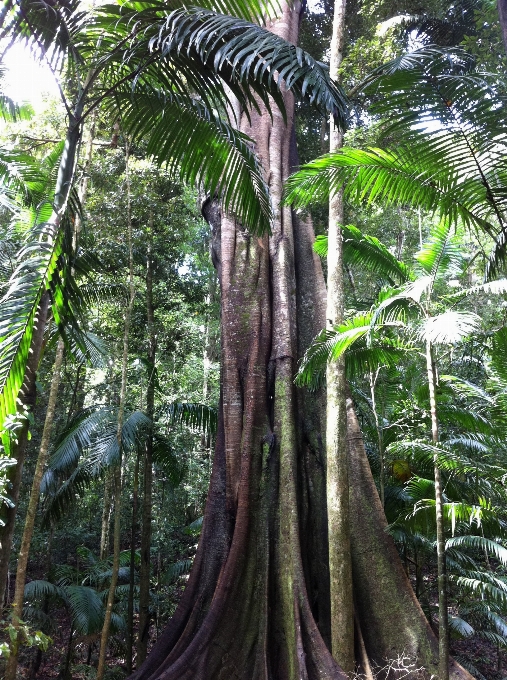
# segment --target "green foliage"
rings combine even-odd
[[[320,200],[343,187],[346,198],[356,203],[412,205],[435,214],[442,225],[461,223],[471,229],[486,233],[497,241],[489,262],[488,276],[495,274],[503,257],[505,196],[504,187],[507,179],[504,172],[506,152],[503,95],[488,76],[471,72],[473,60],[463,52],[424,48],[394,60],[374,73],[368,88],[377,98],[372,113],[388,118],[384,137],[395,135],[401,138],[395,151],[378,148],[366,150],[344,148],[338,154],[324,156],[306,165],[288,181],[287,201],[300,207]]]
[[[35,647],[46,652],[53,640],[48,636],[39,630],[33,630],[27,622],[23,621],[19,621],[19,625],[15,627],[11,622],[2,620],[0,623],[0,631],[7,641],[0,642],[0,658],[8,658],[14,646],[18,648],[22,646],[30,648]]]

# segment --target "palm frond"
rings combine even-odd
[[[184,471],[180,461],[173,451],[169,439],[158,433],[155,432],[153,446],[153,461],[157,467],[163,471],[164,475],[168,480],[172,488],[176,488],[182,481]]]
[[[480,317],[474,313],[449,310],[439,314],[425,319],[419,330],[420,337],[424,340],[436,344],[453,344],[461,341],[468,336],[476,332],[480,326]]]
[[[177,174],[191,185],[202,184],[204,190],[210,195],[219,195],[226,211],[236,214],[248,229],[255,233],[269,231],[272,215],[269,193],[263,177],[263,172],[253,151],[253,141],[196,101],[192,106],[186,106],[169,93],[158,92],[148,87],[137,87],[134,93],[115,95],[115,105],[121,110],[124,129],[135,137],[148,139],[147,151],[160,163],[166,163],[170,172]]]
[[[55,4],[49,0],[18,0],[10,5],[0,38],[13,37],[19,41],[24,41],[35,55],[41,59],[46,58],[53,71],[59,70],[62,66],[64,56],[70,49],[75,57],[79,56],[75,48],[80,36],[83,37],[83,29],[91,18],[89,14],[83,11],[79,0],[69,0],[64,3]]]
[[[37,323],[39,304],[43,294],[53,277],[58,265],[62,242],[61,231],[50,224],[40,225],[31,235],[33,240],[27,242],[18,256],[18,264],[10,280],[8,290],[0,301],[0,421],[3,424],[9,414],[16,413],[18,394],[23,384],[25,369],[34,328]],[[4,445],[8,445],[4,437]]]
[[[467,576],[457,576],[450,573],[449,580],[461,588],[472,593],[473,595],[487,599],[497,603],[503,606],[507,603],[507,586],[504,581],[487,572],[476,572],[470,571]]]
[[[475,632],[474,628],[466,621],[458,616],[453,615],[449,617],[449,625],[452,633],[456,635],[460,638],[467,638],[473,636]]]
[[[187,402],[173,402],[168,408],[169,422],[173,424],[177,423],[186,425],[194,429],[213,434],[216,434],[218,412],[216,408],[203,404]]]
[[[50,471],[47,472],[44,479],[46,492],[43,507],[42,527],[47,530],[52,524],[58,523],[66,514],[69,508],[79,499],[83,497],[93,481],[96,477],[93,470],[91,470],[85,465],[79,465],[74,471],[58,485],[59,479],[55,479],[54,473]]]
[[[405,264],[401,262],[376,238],[363,233],[356,227],[349,225],[342,227],[343,239],[343,255],[345,264],[359,265],[384,279],[391,286],[400,285],[407,282],[410,278],[409,270]]]
[[[343,127],[348,116],[348,104],[342,90],[331,82],[327,68],[305,52],[258,25],[234,16],[217,14],[216,8],[186,7],[169,12],[161,3],[146,4],[140,12],[138,6],[107,7],[103,14],[104,18],[98,29],[104,33],[113,18],[116,31],[120,16],[122,25],[137,27],[137,38],[121,56],[122,63],[140,60],[139,77],[144,78],[154,60],[170,63],[186,78],[191,87],[202,88],[204,83],[196,83],[196,71],[202,80],[208,80],[217,93],[220,89],[217,76],[225,82],[245,108],[259,108],[253,97],[257,96],[270,111],[269,94],[283,113],[282,84],[299,98],[303,98],[324,112],[332,112]]]
[[[458,243],[457,239],[452,238],[451,225],[444,222],[432,228],[429,237],[425,242],[421,250],[415,254],[415,258],[425,274],[431,276],[434,280],[439,276],[448,278],[458,275],[461,271],[464,263],[461,244]]]
[[[103,623],[104,615],[104,607],[102,602],[96,591],[92,588],[85,586],[70,585],[65,587],[72,619],[73,626],[78,634],[83,635],[89,635],[100,631]]]
[[[186,560],[181,560],[172,564],[166,569],[165,574],[165,578],[169,583],[175,580],[181,576],[189,573],[192,566],[193,560],[185,559]]]
[[[474,294],[481,293],[488,295],[501,295],[507,293],[507,279],[503,278],[497,280],[484,283],[469,287],[448,295],[446,296],[450,299],[460,299]]]
[[[323,330],[314,340],[306,351],[301,361],[296,375],[295,382],[298,386],[311,386],[325,370],[327,363],[338,358],[357,340],[371,331],[370,320],[370,315],[359,315],[332,330]]]
[[[313,246],[313,250],[321,257],[326,257],[328,253],[328,239],[327,235],[317,235],[314,242]]]
[[[41,600],[47,597],[59,599],[66,602],[67,596],[65,589],[62,587],[49,582],[45,580],[33,580],[26,583],[24,591],[24,597],[28,600]]]
[[[64,431],[59,435],[49,459],[48,472],[52,474],[65,474],[75,469],[84,450],[91,446],[96,433],[102,430],[106,423],[110,424],[114,417],[114,411],[109,407],[90,407],[83,410],[74,417]],[[41,493],[47,493],[49,489],[48,481],[43,480],[41,489]]]
[[[465,536],[456,536],[447,540],[446,547],[453,548],[466,548],[476,551],[480,550],[481,552],[486,551],[497,559],[505,566],[507,566],[507,549],[491,539],[482,536],[469,535]]]
[[[402,57],[381,68],[373,77],[374,83],[367,91],[375,97],[375,113],[388,118],[387,134],[395,132],[402,140],[396,151],[343,149],[339,154],[324,156],[303,167],[288,183],[288,201],[300,206],[322,199],[343,186],[346,198],[356,203],[365,202],[383,204],[411,205],[438,215],[441,224],[455,225],[460,220],[468,227],[480,229],[497,238],[497,247],[489,266],[489,276],[493,273],[505,243],[507,197],[505,193],[505,159],[507,155],[507,142],[502,132],[507,121],[500,88],[496,88],[485,75],[468,73],[472,59],[458,50],[451,52],[433,49],[423,49]]]
[[[507,382],[507,327],[501,327],[492,335],[490,356],[491,364],[494,370],[502,380]]]

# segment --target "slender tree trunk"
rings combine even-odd
[[[13,600],[12,621],[13,625],[17,628],[22,617],[23,603],[29,553],[35,522],[40,493],[40,487],[48,455],[52,426],[54,419],[64,353],[64,341],[60,339],[57,345],[56,354],[45,422],[37,461],[35,469],[18,560],[16,575],[15,595]],[[6,669],[5,680],[15,680],[19,645],[13,645]]]
[[[13,602],[12,621],[14,626],[17,627],[22,617],[23,604],[29,554],[35,523],[36,515],[40,494],[40,487],[47,460],[52,432],[61,377],[61,371],[65,350],[64,341],[60,337],[57,346],[47,410],[39,452],[33,479],[30,497],[17,565],[15,592]],[[80,201],[84,201],[87,192],[88,178],[87,174],[91,163],[95,123],[97,110],[94,114],[85,156],[84,175],[79,191]],[[6,670],[6,680],[15,680],[17,664],[18,649],[16,645],[15,650],[11,650]],[[81,221],[78,216],[74,222],[73,249],[77,250],[78,241],[81,225]]]
[[[114,473],[111,469],[107,469],[105,474],[104,485],[104,496],[101,523],[101,529],[100,550],[99,555],[101,560],[106,559],[109,552],[109,539],[111,515],[113,482]]]
[[[122,373],[117,426],[117,435],[119,455],[119,459],[114,468],[113,482],[114,506],[113,566],[103,626],[101,634],[99,657],[97,672],[97,680],[103,680],[105,667],[107,648],[119,569],[121,530],[121,497],[122,475],[122,433],[127,385],[128,349],[131,316],[135,295],[133,261],[132,228],[130,198],[129,151],[127,146],[126,161],[126,179],[128,234],[129,262],[129,300],[125,315],[123,346]]]
[[[0,519],[4,526],[0,522],[0,593],[3,601],[5,596],[9,567],[9,560],[12,547],[12,543],[23,468],[29,432],[29,420],[25,417],[16,435],[17,441],[11,443],[11,457],[16,460],[16,464],[9,467],[6,475],[10,500],[13,505],[0,504]],[[24,382],[20,394],[20,399],[31,414],[36,400],[36,376],[43,345],[45,327],[50,301],[49,292],[45,292],[41,299],[34,324],[33,336],[26,368]]]
[[[146,401],[146,412],[150,422],[145,451],[143,477],[143,493],[141,549],[139,609],[139,628],[137,650],[137,663],[138,667],[146,659],[149,636],[150,614],[150,581],[151,559],[152,517],[153,453],[153,428],[155,385],[156,339],[154,313],[153,292],[153,236],[152,229],[150,229],[148,244],[146,276],[146,294],[148,337],[149,346],[148,353],[148,361],[151,367],[147,386]]]
[[[129,674],[132,672],[133,646],[133,639],[134,600],[135,568],[135,551],[137,520],[139,481],[140,452],[137,450],[134,475],[132,494],[133,494],[132,503],[131,534],[129,586],[129,591],[127,613],[127,633],[126,646],[127,650],[126,667]]]
[[[383,430],[380,424],[377,408],[375,388],[378,377],[378,369],[374,374],[371,370],[369,374],[370,390],[371,395],[372,407],[377,435],[378,446],[379,450],[380,470],[380,480],[379,478],[380,496],[381,501],[383,508],[385,505],[385,464],[384,455],[383,434]]]
[[[434,461],[435,496],[436,508],[437,550],[438,593],[439,627],[439,680],[449,680],[449,634],[446,567],[445,560],[445,533],[443,507],[443,494],[441,472],[438,463],[438,458],[435,453]],[[434,445],[438,445],[439,439],[436,398],[436,369],[431,342],[427,341],[426,346],[427,373],[429,390],[432,433],[432,441]]]
[[[507,0],[498,0],[498,8],[500,24],[505,51],[507,52]]]
[[[329,362],[326,373],[327,391],[327,501],[329,541],[329,557],[331,600],[331,647],[333,655],[346,672],[354,671],[354,629],[352,575],[349,526],[348,467],[346,444],[345,375],[345,360],[342,356],[338,361]],[[342,191],[330,197],[329,208],[328,248],[327,264],[328,268],[327,325],[330,329],[343,321],[344,303],[343,258],[341,225],[343,221],[343,200]],[[345,0],[336,0],[334,7],[333,32],[331,45],[330,76],[333,80],[338,81],[343,48],[345,17]],[[343,146],[343,133],[330,118],[330,153],[338,151]]]

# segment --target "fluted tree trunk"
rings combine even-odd
[[[254,236],[229,216],[213,212],[214,251],[221,289],[222,376],[216,451],[201,541],[187,588],[174,617],[134,678],[191,679],[243,678],[288,680],[294,678],[344,678],[320,631],[329,632],[327,549],[325,542],[325,513],[310,495],[313,488],[324,489],[324,451],[320,434],[322,425],[316,408],[304,408],[311,401],[297,395],[292,381],[299,353],[322,326],[324,308],[316,293],[315,282],[321,282],[320,294],[325,293],[320,264],[311,252],[312,237],[307,224],[294,219],[291,209],[280,206],[283,182],[290,172],[293,107],[292,95],[287,95],[288,126],[278,111],[268,114],[253,113],[251,127],[243,115],[240,128],[256,140],[256,149],[264,165],[276,213],[271,235]],[[270,29],[294,43],[298,40],[299,10],[285,7],[281,19],[273,23]],[[301,546],[313,542],[315,554],[303,561]],[[296,264],[296,257],[306,263],[302,271]],[[314,530],[315,536],[307,536],[302,527]]]
[[[215,201],[207,201],[202,209],[213,230],[213,260],[218,272],[221,294],[221,387],[216,448],[201,538],[189,581],[173,617],[132,680],[343,680],[347,677],[331,653],[331,623],[326,501],[326,448],[324,440],[325,393],[295,390],[293,382],[297,361],[326,321],[326,294],[321,265],[311,248],[314,238],[311,224],[280,204],[282,184],[297,161],[294,148],[292,97],[286,94],[287,125],[278,111],[253,113],[250,125],[243,115],[240,129],[254,139],[271,191],[275,215],[271,235],[253,236],[230,215],[222,215]],[[355,654],[365,669],[369,658],[380,663],[406,650],[429,671],[422,670],[419,676],[428,678],[435,669],[435,639],[410,588],[391,538],[385,533],[386,523],[364,451],[353,408],[349,424],[349,462],[354,490],[350,490],[351,551],[361,646]],[[292,5],[269,28],[293,43],[297,41],[300,7]],[[383,579],[373,580],[368,573],[377,550]],[[401,632],[388,608],[403,611]],[[452,679],[471,680],[469,675],[457,666]],[[362,505],[366,508],[368,525],[362,534]],[[344,624],[348,630],[355,625],[353,612]],[[373,617],[376,628],[369,630],[369,618]]]

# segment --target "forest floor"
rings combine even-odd
[[[69,649],[70,632],[70,620],[64,607],[52,609],[51,614],[54,623],[51,634],[53,641],[46,653],[38,654],[36,649],[23,649],[20,655],[18,674],[19,680],[95,680],[100,634],[73,639],[71,671],[65,677],[64,670]],[[495,644],[475,636],[467,640],[451,640],[451,654],[467,668],[477,680],[507,680],[507,650],[499,654]],[[109,651],[105,680],[123,680],[127,675],[125,656],[125,633],[112,635]],[[156,635],[161,632],[167,618],[174,609],[183,592],[186,576],[181,576],[164,595],[172,601],[165,603],[165,615],[157,631],[153,625],[151,645],[154,645]],[[430,570],[425,570],[424,579],[430,610],[436,613],[437,605],[436,578]],[[181,543],[186,543],[178,557],[182,559],[191,557],[195,546],[191,547],[193,541],[186,537]],[[38,657],[39,663],[37,675],[34,675],[34,663]],[[134,639],[136,639],[137,617],[134,621]],[[32,574],[32,578],[42,578],[42,574]],[[411,579],[415,588],[415,580],[412,573]],[[435,619],[433,628],[438,626]],[[3,674],[0,666],[0,679]],[[15,586],[11,581],[11,590]]]
[[[507,676],[507,654],[502,651],[500,669],[498,665],[498,651],[492,643],[478,639],[453,641],[450,652],[458,659],[465,657],[473,664],[474,668],[468,667],[477,680],[505,680]],[[66,647],[70,630],[63,611],[62,613],[61,624],[53,638],[54,642],[48,651],[42,655],[41,663],[36,678],[40,680],[51,680],[62,679],[62,671],[65,660]],[[98,657],[98,635],[93,638],[77,640],[74,651],[74,661],[71,672],[66,680],[95,680]],[[124,653],[124,646],[121,640],[114,637],[107,663],[106,680],[121,680],[127,676]],[[19,679],[28,680],[33,679],[32,670],[37,651],[32,649],[24,651],[20,658]]]

